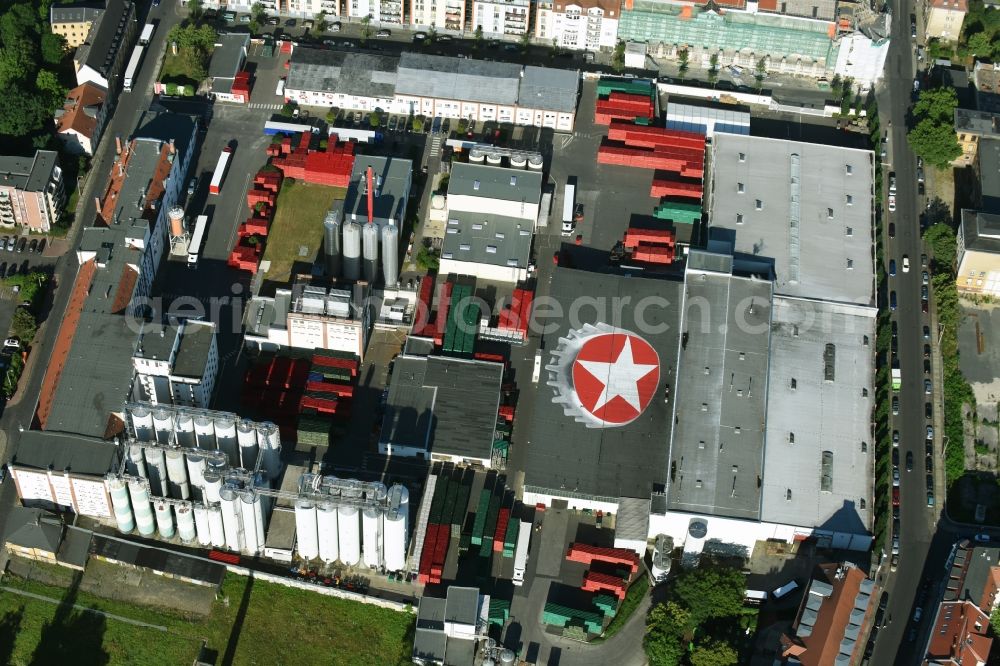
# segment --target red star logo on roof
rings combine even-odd
[[[607,425],[620,426],[632,422],[646,409],[656,391],[659,381],[659,359],[655,350],[643,339],[633,333],[615,332],[602,334],[591,337],[584,342],[572,366],[573,386],[581,406],[595,418]]]

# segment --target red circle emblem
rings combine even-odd
[[[659,382],[659,356],[648,342],[634,334],[622,332],[615,332],[593,336],[584,342],[572,366],[572,376],[574,388],[581,406],[597,419],[608,425],[624,425],[636,419],[646,409],[655,393]]]

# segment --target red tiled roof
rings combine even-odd
[[[777,0],[758,0],[758,6],[759,10],[764,11],[771,11],[769,12],[777,11],[778,4]]]
[[[63,109],[64,113],[56,122],[56,130],[60,133],[69,130],[73,130],[88,138],[92,138],[97,123],[96,119],[84,112],[86,108],[92,106],[103,106],[106,98],[106,89],[88,82],[71,90],[67,95]]]
[[[989,617],[971,601],[945,601],[940,604],[926,655],[927,659],[952,660],[967,664],[985,662],[992,644],[992,639],[988,637]]]
[[[138,272],[132,265],[126,265],[120,278],[111,310],[112,314],[123,314],[129,303],[139,277]]]
[[[799,660],[803,666],[826,666],[833,663],[839,651],[861,583],[867,576],[857,567],[844,567],[842,577],[837,577],[837,571],[842,566],[834,563],[818,566],[820,571],[816,579],[825,581],[833,587],[833,591],[829,598],[825,599],[820,607],[811,634],[804,637],[797,636],[792,639],[785,638],[785,654],[790,654],[793,646]],[[796,629],[809,594],[807,590],[794,625]]]

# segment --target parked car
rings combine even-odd
[[[27,250],[32,253],[36,252],[36,249],[38,245],[39,240],[37,239],[32,239],[29,244]]]
[[[285,21],[285,27],[292,28],[296,26],[297,22],[295,18],[290,18]]]
[[[892,472],[892,483],[894,487],[898,487],[900,484],[900,476],[898,466],[894,466]]]
[[[8,269],[7,276],[10,277],[16,275],[18,270],[18,266],[16,262],[11,262],[11,263]]]
[[[918,196],[924,196],[925,194],[925,184],[922,182],[918,182],[917,188],[917,192]]]
[[[922,285],[929,285],[929,273],[925,270],[926,271],[922,271],[921,276]]]
[[[47,239],[43,237],[44,238],[41,238],[37,248],[36,247],[36,252],[40,254],[43,252],[46,245]]]
[[[931,363],[929,359],[925,359],[923,365],[925,374],[930,374],[931,370]]]
[[[894,194],[890,194],[888,198],[888,210],[891,212],[895,212],[896,208],[896,198]]]
[[[197,178],[192,178],[189,182],[188,186],[187,191],[188,196],[192,196],[196,192],[197,186]]]
[[[926,301],[929,297],[929,290],[928,285],[921,285],[921,298]]]
[[[912,451],[908,451],[906,455],[906,471],[911,472],[913,468],[913,459],[914,459]]]
[[[924,344],[923,349],[923,357],[926,359],[930,357],[931,352],[931,348],[929,344]]]
[[[926,496],[926,503],[927,507],[933,507],[935,504],[935,498],[934,494],[932,490],[928,490]]]
[[[899,399],[896,395],[892,399],[892,415],[899,415]]]
[[[391,31],[387,29],[381,29],[376,32],[376,38],[387,38],[391,37]]]
[[[279,18],[277,17],[269,17],[266,22],[268,26],[275,26],[279,25]]]
[[[895,224],[891,222],[890,222],[888,226],[888,237],[891,238],[895,238],[896,232]]]
[[[927,491],[932,491],[934,487],[934,478],[932,474],[925,475],[926,487]]]
[[[892,506],[896,507],[900,506],[900,493],[898,487],[893,487],[892,492]]]
[[[932,383],[930,379],[924,379],[924,391],[926,395],[931,395],[933,391],[933,387]]]
[[[925,314],[929,312],[929,302],[926,298],[921,301],[921,311]]]
[[[896,175],[894,172],[890,172],[889,175],[889,190],[888,190],[890,194],[895,194],[897,189],[896,179]]]
[[[309,19],[304,21],[302,26],[304,29],[311,30],[313,29],[315,24],[313,20]]]
[[[985,533],[981,533],[974,536],[974,541],[981,543],[990,543],[990,536]]]
[[[895,259],[890,259],[889,264],[889,275],[893,277],[896,275],[896,264]]]
[[[910,263],[908,255],[903,255],[902,260],[902,271],[905,273],[909,272],[910,267]]]
[[[7,241],[6,249],[9,251],[14,251],[16,247],[17,241],[17,236],[11,236]]]
[[[899,559],[899,554],[895,554],[891,556],[890,569],[893,573],[897,570]]]
[[[898,447],[900,440],[900,435],[898,430],[893,430],[892,437],[892,443],[893,447]]]
[[[890,291],[890,310],[896,310],[897,306],[897,297],[895,291]]]
[[[933,410],[932,403],[926,401],[925,406],[925,418],[930,421],[933,417]]]
[[[921,267],[923,268],[927,268],[928,264],[928,259],[926,254],[921,254]]]
[[[23,236],[19,242],[18,242],[16,250],[19,253],[23,253],[27,244],[27,238]]]
[[[893,467],[898,467],[900,458],[899,453],[899,448],[892,448],[892,463]]]
[[[925,340],[929,340],[930,338],[930,327],[924,324],[922,332],[924,341]]]

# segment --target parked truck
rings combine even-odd
[[[208,221],[207,215],[199,215],[196,220],[194,231],[188,243],[188,255],[187,262],[190,267],[197,265],[199,257],[200,251]]]
[[[567,182],[564,189],[563,202],[563,211],[561,232],[563,236],[571,236],[575,228],[574,216],[575,206],[575,184]]]
[[[523,585],[528,555],[530,538],[532,530],[532,523],[527,521],[521,521],[515,553],[515,557],[513,575],[513,583],[517,586]]]
[[[150,42],[155,28],[153,23],[146,23],[139,37],[138,43],[143,46],[147,46]]]
[[[209,190],[211,194],[220,194],[222,183],[232,155],[232,151],[230,147],[226,147],[222,151],[211,180]]]
[[[141,44],[135,46],[123,76],[123,88],[124,92],[131,92],[142,62],[145,47]]]

